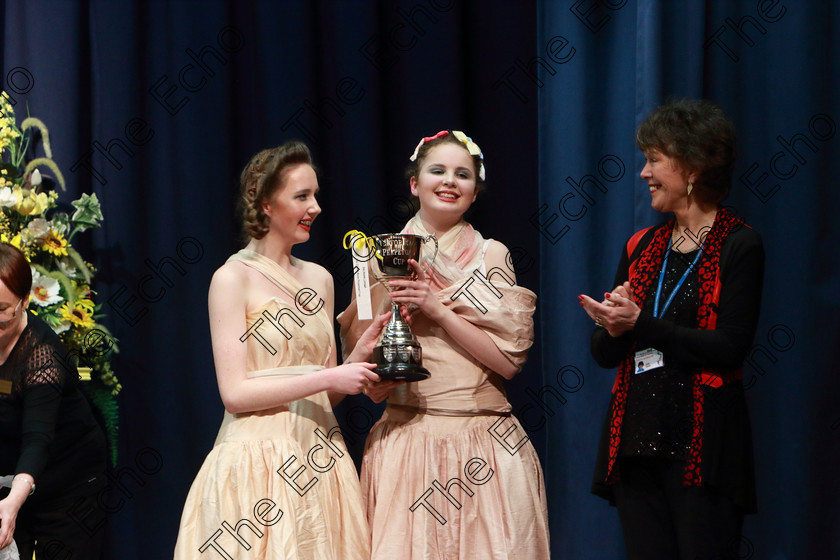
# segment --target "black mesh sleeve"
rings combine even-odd
[[[21,452],[16,469],[17,473],[24,472],[33,476],[37,481],[44,468],[48,458],[49,447],[55,436],[55,429],[61,407],[63,392],[74,383],[74,367],[66,365],[65,356],[60,354],[60,350],[46,343],[38,343],[32,349],[26,361],[26,368],[22,377],[23,412],[22,419]]]

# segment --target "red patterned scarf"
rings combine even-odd
[[[713,226],[705,238],[703,253],[698,264],[699,287],[698,329],[715,329],[721,288],[720,275],[720,250],[724,241],[733,230],[743,225],[742,221],[726,209],[722,209],[717,212]],[[638,258],[630,263],[629,278],[634,299],[639,307],[643,308],[654,281],[660,273],[664,258],[675,223],[673,219],[657,230],[648,246],[644,248]],[[740,370],[726,373],[703,371],[694,376],[693,389],[693,430],[689,457],[687,462],[684,482],[686,486],[698,486],[702,484],[700,465],[702,452],[704,403],[703,385],[718,387],[739,377]],[[620,445],[622,425],[630,379],[634,366],[634,354],[637,349],[635,343],[619,368],[613,391],[614,397],[611,410],[609,449],[606,484],[614,484],[618,479],[618,472],[615,467]],[[640,231],[632,237],[627,246],[628,256],[632,257],[634,249],[648,229]]]

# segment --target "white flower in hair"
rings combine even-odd
[[[468,137],[461,131],[457,131],[453,130],[452,133],[458,140],[464,143],[471,156],[479,156],[480,160],[479,177],[482,182],[486,180],[483,154],[479,146]],[[426,143],[449,134],[445,129],[430,137],[423,137],[419,142],[410,158],[410,161],[416,161],[421,147]]]
[[[479,176],[482,181],[486,180],[483,154],[479,146],[461,131],[457,131],[453,130],[453,135],[460,141],[464,143],[469,153],[473,156],[479,156],[481,163],[479,171]]]

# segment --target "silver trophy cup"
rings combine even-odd
[[[425,237],[411,234],[384,234],[370,237],[372,241],[373,256],[370,267],[374,278],[390,292],[395,290],[388,285],[389,280],[406,279],[414,280],[417,276],[415,270],[407,263],[411,258],[422,265],[430,266],[437,256],[438,250],[438,242],[434,234]],[[429,371],[422,366],[422,349],[407,323],[403,320],[397,303],[392,302],[391,318],[373,351],[372,360],[377,363],[376,373],[384,380],[394,380],[417,381],[430,377]],[[431,259],[421,261],[421,249],[423,242],[434,241],[434,253]]]

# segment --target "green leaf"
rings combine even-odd
[[[99,331],[107,337],[111,343],[108,352],[119,353],[118,344],[119,340],[111,334],[111,332],[103,325],[99,323],[96,323],[94,328]]]
[[[68,253],[68,255],[73,262],[76,267],[83,276],[85,281],[85,283],[89,284],[91,279],[91,272],[87,265],[84,261],[80,254],[74,249],[68,245],[66,248]]]
[[[98,382],[81,384],[82,389],[85,391],[98,411],[103,422],[108,441],[109,452],[112,466],[116,466],[118,455],[118,451],[117,447],[119,430],[119,416],[118,405],[116,397],[112,395],[110,391]],[[96,372],[92,372],[92,378]]]
[[[64,212],[56,212],[51,215],[51,217],[49,221],[52,228],[56,230],[60,234],[66,237],[70,230],[70,217]]]
[[[71,203],[77,209],[72,216],[71,219],[79,231],[83,231],[89,227],[99,227],[99,223],[104,219],[101,211],[99,202],[96,194],[89,195],[85,192],[79,199]]]

